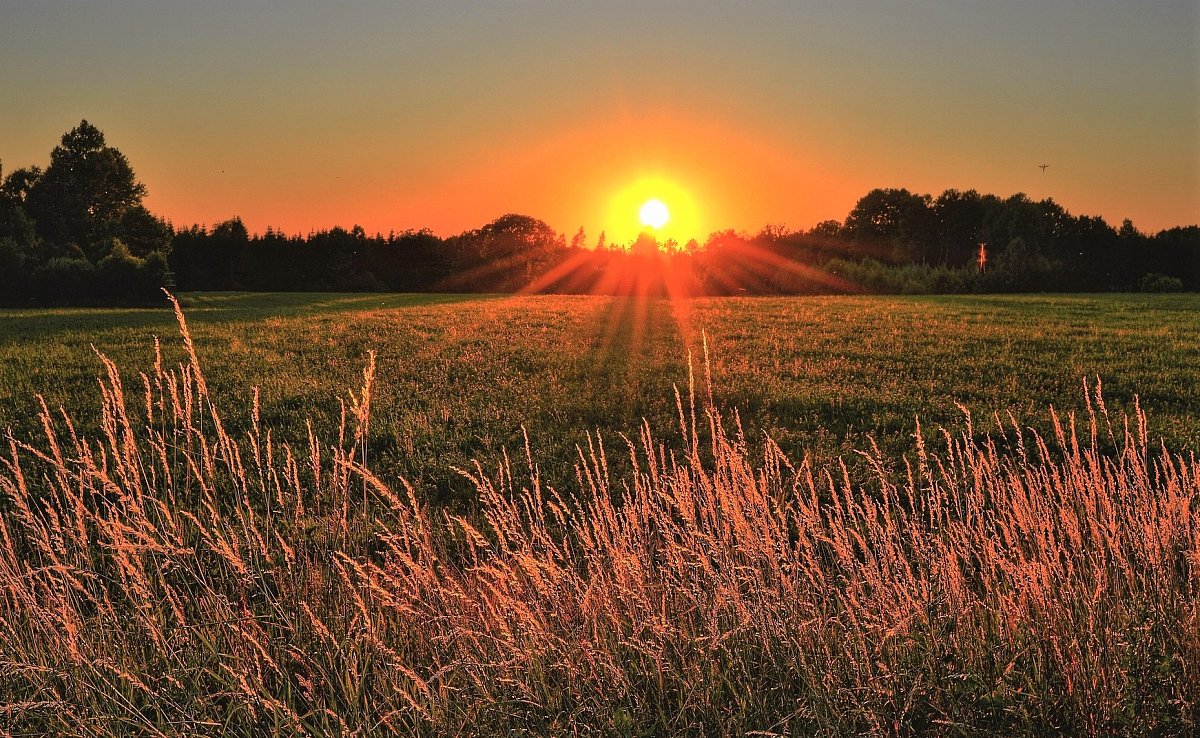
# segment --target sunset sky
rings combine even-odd
[[[1200,222],[1200,23],[1195,0],[1026,2],[1022,0],[877,2],[454,2],[76,2],[0,0],[0,159],[5,170],[43,164],[61,134],[86,117],[126,154],[149,191],[146,205],[178,226],[241,216],[253,231],[273,226],[291,233],[358,223],[371,232],[427,227],[444,236],[480,225],[508,211],[535,215],[569,236],[585,226],[590,244],[603,229],[611,240],[630,239],[638,232],[637,208],[650,196],[663,200],[673,216],[662,234],[684,240],[726,227],[754,231],[769,223],[804,229],[823,219],[843,219],[858,197],[873,187],[903,187],[936,195],[948,187],[1053,198],[1075,214],[1099,214],[1115,225],[1127,216],[1145,231]]]

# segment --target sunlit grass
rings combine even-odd
[[[79,437],[70,413],[43,410],[41,435],[12,438],[0,467],[0,728],[12,734],[610,735],[1189,734],[1200,706],[1200,519],[1200,466],[1193,454],[1157,446],[1138,407],[1115,414],[1093,386],[1080,416],[1049,416],[1045,438],[1016,423],[983,434],[971,418],[913,434],[906,464],[865,445],[863,481],[786,456],[773,442],[750,444],[736,412],[720,410],[707,360],[694,380],[684,364],[671,425],[646,426],[629,437],[573,434],[578,449],[570,485],[549,485],[528,445],[496,465],[463,467],[480,504],[461,517],[432,505],[420,490],[375,468],[370,441],[380,364],[370,355],[332,433],[282,433],[264,421],[254,399],[244,407],[210,387],[185,327],[179,368],[160,360],[131,383],[106,359],[96,435]],[[248,417],[245,432],[230,432],[230,410]]]
[[[856,297],[646,300],[575,296],[484,297],[444,295],[192,294],[183,298],[214,389],[234,402],[226,409],[231,429],[246,430],[248,387],[259,386],[263,420],[292,439],[305,436],[307,418],[324,437],[337,432],[337,397],[357,380],[368,349],[377,351],[379,371],[371,444],[377,469],[405,476],[440,500],[469,503],[474,490],[449,467],[498,462],[501,447],[517,448],[525,426],[547,479],[566,485],[580,433],[629,431],[646,418],[658,430],[675,424],[669,387],[687,372],[686,353],[699,351],[701,331],[710,339],[717,404],[740,409],[751,447],[757,450],[767,432],[793,457],[825,462],[875,441],[892,457],[909,450],[914,417],[929,426],[956,423],[962,402],[985,424],[1008,411],[1047,434],[1046,408],[1081,409],[1081,380],[1102,376],[1111,406],[1127,410],[1136,392],[1151,411],[1151,430],[1177,449],[1200,446],[1200,363],[1200,333],[1194,329],[1200,299],[1193,295],[1161,296]],[[153,361],[152,339],[176,332],[170,310],[0,311],[0,424],[26,437],[38,430],[34,394],[43,393],[51,407],[85,408],[94,401],[99,364],[92,346],[117,360],[128,383]],[[184,357],[175,342],[167,341],[163,359],[172,367]],[[92,434],[98,429],[86,415],[78,419]]]

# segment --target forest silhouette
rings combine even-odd
[[[659,241],[648,231],[629,244],[612,243],[603,232],[592,241],[581,227],[570,239],[535,217],[509,213],[479,228],[443,238],[425,229],[369,235],[359,225],[291,236],[272,229],[252,234],[237,216],[212,226],[175,227],[143,206],[146,190],[123,153],[107,144],[101,131],[85,120],[63,136],[45,169],[36,166],[11,171],[0,182],[0,305],[159,303],[163,285],[179,290],[523,292],[654,295],[784,295],[788,294],[1169,291],[1200,291],[1200,227],[1192,225],[1145,234],[1127,220],[1115,228],[1098,216],[1073,215],[1051,199],[1035,201],[1021,193],[1007,197],[948,189],[936,197],[898,189],[871,189],[841,221],[825,221],[804,232],[771,225],[754,234],[720,230],[701,242]]]

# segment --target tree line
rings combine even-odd
[[[145,190],[122,152],[108,146],[101,131],[84,120],[51,151],[49,166],[17,169],[0,179],[0,303],[10,305],[157,301],[163,285],[181,290],[334,291],[574,292],[612,294],[816,294],[854,292],[931,293],[1038,291],[1200,291],[1200,228],[1194,225],[1145,234],[1127,220],[1115,228],[1098,216],[1074,216],[1050,199],[1035,201],[1020,193],[1007,198],[970,191],[947,190],[935,198],[901,189],[874,189],[861,198],[843,221],[825,221],[804,232],[771,225],[754,235],[727,230],[712,234],[703,242],[660,242],[646,232],[630,244],[613,244],[602,233],[591,243],[582,228],[569,239],[535,217],[508,213],[480,228],[443,239],[426,230],[369,235],[361,227],[328,229],[299,237],[272,230],[252,235],[238,217],[210,226],[177,228],[144,208]]]

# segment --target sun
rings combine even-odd
[[[694,238],[703,239],[708,223],[695,190],[684,186],[676,177],[651,173],[627,178],[622,186],[614,186],[607,196],[606,216],[602,225],[608,244],[628,246],[638,239],[640,234],[647,232],[661,243],[673,241],[681,245]]]
[[[650,199],[643,204],[639,211],[639,217],[642,224],[658,230],[670,220],[670,212],[667,206],[660,199]]]

